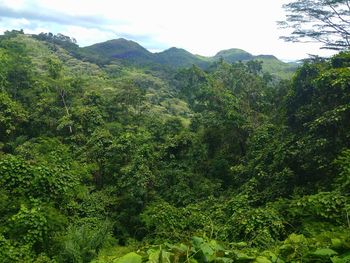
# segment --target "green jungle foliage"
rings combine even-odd
[[[20,31],[11,31],[0,37],[0,262],[56,263],[93,263],[238,262],[322,262],[347,263],[350,259],[350,52],[344,52],[326,60],[317,59],[306,61],[289,80],[279,78],[263,71],[266,60],[228,63],[223,59],[210,63],[205,70],[195,65],[185,68],[174,69],[124,63],[122,57],[104,61],[102,53],[93,59],[76,45],[74,39],[60,35],[44,34],[29,36]],[[186,51],[173,49],[172,54],[186,55]],[[232,50],[221,55],[238,55]],[[141,52],[141,47],[133,44],[133,48]],[[129,59],[137,61],[134,52]],[[143,50],[143,57],[148,58],[149,54]],[[164,62],[169,58],[159,56]]]

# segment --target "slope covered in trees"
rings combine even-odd
[[[263,55],[255,56],[241,49],[232,49],[220,51],[214,57],[206,57],[192,54],[186,50],[173,47],[158,53],[152,53],[134,41],[127,40],[122,38],[111,40],[81,48],[75,43],[75,39],[59,34],[57,36],[50,33],[42,33],[32,37],[59,45],[68,51],[70,55],[82,60],[88,61],[102,66],[108,64],[117,62],[127,66],[146,67],[156,70],[164,70],[164,66],[170,70],[196,65],[203,69],[208,69],[212,63],[217,62],[222,59],[229,63],[232,63],[241,61],[245,62],[255,60],[262,62],[262,68],[264,72],[286,79],[290,78],[298,66],[298,63],[285,63],[273,56],[269,55]]]
[[[344,52],[329,59],[308,60],[297,71],[291,80],[282,80],[263,72],[260,61],[228,63],[223,60],[213,62],[204,70],[196,66],[174,70],[124,64],[117,60],[97,64],[85,61],[72,40],[61,36],[29,36],[16,32],[9,32],[0,39],[0,262],[119,262],[350,262],[350,192],[350,53]]]

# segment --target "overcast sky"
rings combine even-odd
[[[111,39],[122,37],[135,41],[153,52],[160,51],[174,46],[185,49],[193,53],[208,56],[214,55],[221,50],[231,48],[241,48],[255,55],[262,54],[272,54],[283,60],[294,60],[304,58],[309,54],[330,55],[329,51],[320,50],[317,44],[286,43],[278,38],[285,33],[277,27],[276,21],[285,19],[282,5],[290,0],[166,0],[0,0],[0,34],[6,30],[19,29],[24,29],[25,33],[36,33],[45,32],[60,33],[76,38],[80,46],[85,46]]]

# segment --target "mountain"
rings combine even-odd
[[[154,61],[157,63],[164,65],[169,65],[175,67],[188,67],[193,65],[193,64],[197,65],[201,67],[206,67],[208,64],[209,60],[204,60],[206,59],[199,56],[194,55],[186,50],[174,47],[171,48],[166,50],[162,52],[154,54]]]
[[[263,63],[262,65],[263,71],[268,72],[272,74],[274,74],[284,79],[289,78],[293,75],[295,71],[299,66],[299,64],[295,62],[292,62],[286,63],[278,59],[274,56],[270,55],[257,55],[259,56],[254,56],[254,58],[253,59],[264,62]]]
[[[254,56],[251,54],[243,50],[239,49],[236,49],[232,48],[234,49],[223,50],[218,52],[218,53],[212,58],[216,60],[221,59],[221,58],[230,63],[234,63],[234,62],[250,60],[254,59]]]
[[[88,57],[93,57],[107,60],[108,61],[116,59],[126,60],[132,63],[141,64],[148,63],[152,61],[152,53],[137,43],[133,41],[124,39],[123,37],[118,39],[110,40],[105,42],[99,43],[86,47],[82,48],[82,54]]]
[[[192,54],[184,49],[173,47],[161,52],[156,53],[152,53],[134,41],[133,41],[120,38],[96,44],[82,48],[75,52],[79,57],[92,62],[103,65],[108,64],[113,61],[115,61],[138,66],[160,66],[172,68],[191,67],[189,66],[196,65],[205,69],[209,67],[211,63],[215,62],[221,59],[229,63],[234,63],[240,61],[244,62],[252,60],[258,60],[263,62],[263,71],[264,71],[282,78],[289,78],[298,66],[296,63],[286,63],[278,59],[272,55],[261,55],[255,56],[241,49],[234,48],[220,51],[214,57],[206,57]]]
[[[209,62],[183,49],[173,47],[162,52],[156,53],[151,53],[136,42],[120,38],[119,39],[111,40],[82,48],[80,54],[89,59],[97,59],[101,61],[105,61],[120,60],[131,64],[142,65],[157,64],[167,66],[174,68],[184,67],[188,67],[194,64],[199,66],[206,67]]]
[[[259,55],[255,56],[241,49],[229,49],[227,50],[223,50],[217,53],[213,58],[215,60],[222,59],[230,63],[234,63],[240,61],[244,62],[252,60],[257,60],[263,62],[262,67],[263,71],[271,74],[276,75],[282,78],[288,78],[294,73],[296,69],[299,65],[296,63],[286,63],[280,60],[272,55]]]

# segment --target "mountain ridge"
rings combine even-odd
[[[161,51],[156,51],[154,52],[147,49],[137,42],[133,40],[131,40],[124,38],[117,38],[115,39],[108,40],[101,42],[95,43],[91,45],[85,46],[79,48],[85,49],[89,49],[95,46],[104,44],[108,43],[119,42],[130,43],[135,44],[144,50],[145,50],[150,54],[155,54],[157,55],[174,51],[184,51],[196,57],[207,59],[216,58],[220,58],[220,56],[226,56],[227,54],[232,52],[243,53],[247,54],[247,57],[261,58],[266,57],[277,59],[284,62],[284,60],[280,59],[274,55],[270,54],[262,54],[254,55],[247,51],[243,49],[239,48],[234,48],[224,49],[219,51],[213,55],[211,56],[198,54],[196,53],[192,53],[189,51],[183,48],[181,48],[174,46],[167,48]],[[284,63],[297,63],[297,60],[287,60],[289,61]]]
[[[280,60],[272,55],[254,55],[242,49],[234,48],[219,51],[213,56],[209,57],[193,54],[182,48],[173,47],[159,52],[151,52],[135,41],[122,38],[114,39],[98,43],[84,47],[79,47],[73,39],[67,36],[61,35],[54,35],[46,33],[42,33],[38,35],[29,35],[32,37],[49,43],[58,45],[67,50],[70,54],[79,59],[94,63],[100,66],[105,66],[111,64],[116,64],[140,67],[149,67],[158,70],[162,68],[168,70],[190,67],[194,65],[206,70],[210,68],[212,64],[222,60],[228,63],[245,62],[253,60],[257,60],[262,62],[262,71],[283,79],[290,78],[300,64],[292,62],[287,63]]]
[[[81,48],[87,57],[98,57],[105,61],[122,60],[120,61],[138,65],[145,65],[156,64],[173,68],[189,67],[195,65],[205,69],[209,67],[212,63],[219,61],[221,59],[229,63],[235,63],[240,61],[245,62],[252,60],[258,60],[263,62],[263,71],[284,78],[290,77],[297,67],[297,63],[285,63],[273,55],[266,54],[254,55],[242,49],[234,48],[219,51],[213,56],[203,56],[194,54],[182,48],[172,47],[159,52],[151,52],[136,42],[122,38],[119,38],[95,44]]]

